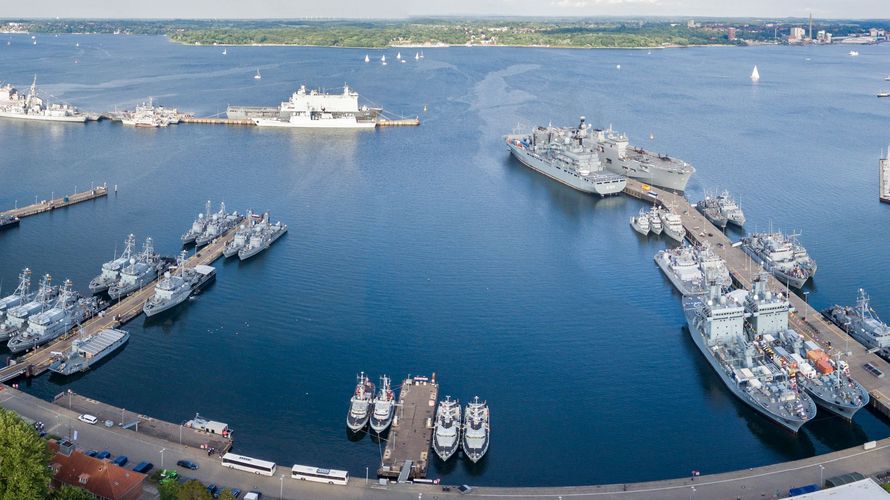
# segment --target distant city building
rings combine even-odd
[[[789,43],[798,43],[802,42],[805,36],[805,32],[804,28],[800,27],[794,27],[790,29],[790,34],[788,39]]]
[[[736,39],[736,28],[734,27],[729,27],[727,31],[728,39],[729,40],[731,41]]]
[[[695,20],[689,20],[687,23],[687,27],[690,28],[696,28],[697,26]]]
[[[879,30],[876,28],[870,28],[869,31],[869,35],[872,37],[877,37],[879,33]]]
[[[832,43],[832,34],[823,30],[819,30],[817,33],[816,41],[821,44],[828,44]]]

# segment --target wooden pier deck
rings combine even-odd
[[[49,200],[44,200],[34,204],[1,212],[0,214],[15,217],[22,218],[66,207],[98,198],[107,196],[108,192],[107,186],[103,184],[88,191],[80,192]]]
[[[434,373],[431,378],[421,377],[407,378],[402,382],[396,416],[389,432],[389,436],[378,473],[379,477],[398,478],[402,481],[425,477],[427,471],[438,392],[438,387]],[[411,468],[406,470],[406,465]]]
[[[180,123],[187,124],[202,124],[225,125],[250,126],[254,126],[256,125],[254,121],[250,119],[236,119],[212,117],[202,118],[198,117],[187,116],[180,118]]]
[[[817,342],[832,356],[837,352],[845,353],[844,358],[848,363],[852,375],[870,392],[872,406],[886,417],[890,418],[890,377],[879,378],[865,369],[865,364],[869,363],[885,374],[890,374],[890,363],[873,353],[869,353],[866,348],[829,321],[796,294],[788,293],[789,299],[794,309],[789,319],[790,327],[810,340]],[[688,240],[694,244],[709,243],[718,255],[724,259],[734,282],[745,289],[750,289],[753,275],[763,269],[738,247],[732,247],[732,241],[719,229],[707,220],[684,196],[662,189],[646,185],[634,179],[628,179],[625,194],[669,209],[681,216]],[[770,275],[769,284],[772,289],[784,291],[786,286]]]
[[[4,383],[21,376],[34,377],[46,372],[53,360],[53,352],[63,352],[69,349],[80,331],[74,328],[55,341],[29,352],[0,370],[0,383]],[[108,328],[116,328],[140,315],[145,301],[153,295],[157,279],[138,291],[116,303],[98,315],[83,323],[82,327],[84,335],[91,335]],[[201,264],[209,265],[221,256],[226,242],[233,238],[239,227],[236,226],[203,248],[185,262],[185,267],[193,267]]]

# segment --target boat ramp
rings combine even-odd
[[[434,373],[431,378],[423,377],[408,377],[402,383],[396,415],[393,421],[378,473],[379,477],[397,478],[399,483],[418,478],[425,478],[429,462],[429,454],[434,424],[434,415],[437,403],[438,387]]]

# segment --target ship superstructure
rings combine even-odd
[[[852,306],[835,305],[826,310],[823,314],[865,347],[870,350],[874,349],[877,354],[885,359],[890,360],[890,326],[883,322],[870,305],[870,298],[863,289],[859,289],[856,305]]]
[[[342,93],[337,94],[314,90],[307,90],[304,84],[290,96],[289,100],[281,103],[278,110],[280,116],[273,118],[266,118],[262,117],[252,118],[255,124],[260,127],[327,128],[371,129],[377,126],[376,118],[380,109],[358,105],[359,94],[352,89],[348,85],[344,85]]]
[[[599,145],[599,151],[602,156],[605,169],[615,173],[639,180],[646,183],[678,191],[684,191],[689,180],[696,170],[693,166],[681,160],[664,155],[651,152],[642,148],[630,146],[626,135],[616,133],[610,128],[606,130],[596,130],[595,138]]]
[[[432,445],[433,449],[442,461],[446,461],[457,452],[460,446],[461,436],[461,409],[459,401],[451,399],[449,395],[446,399],[439,402],[437,408]]]
[[[135,247],[135,235],[130,234],[125,241],[124,249],[120,256],[103,264],[101,268],[101,273],[90,281],[89,288],[93,294],[97,294],[106,291],[119,280],[121,270],[128,265],[130,260],[133,256],[133,251]]]
[[[38,290],[34,297],[27,303],[11,308],[6,311],[6,317],[2,325],[0,325],[0,341],[6,341],[23,331],[27,328],[28,319],[32,316],[45,311],[51,307],[58,293],[58,287],[52,286],[52,277],[48,274],[43,276],[40,282]]]
[[[741,239],[741,249],[782,282],[792,287],[801,288],[805,282],[815,275],[817,268],[815,260],[810,257],[794,235],[788,236],[779,232],[769,232],[765,233],[755,233]]]

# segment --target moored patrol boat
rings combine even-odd
[[[148,237],[143,246],[143,251],[136,258],[131,258],[128,265],[121,269],[119,280],[108,288],[108,294],[111,299],[116,300],[123,298],[155,280],[158,274],[159,267],[163,266],[161,257],[154,252],[153,243],[152,238]]]
[[[238,252],[239,259],[242,261],[246,260],[265,250],[280,237],[287,232],[288,226],[279,221],[274,224],[269,224],[269,215],[267,211],[263,221],[256,225],[247,242]]]
[[[792,287],[801,288],[810,278],[814,276],[817,269],[816,263],[796,240],[796,235],[787,236],[779,232],[770,232],[766,233],[754,233],[741,239],[741,249],[782,282]]]
[[[447,395],[445,400],[440,401],[437,408],[433,439],[432,444],[434,450],[441,460],[446,461],[457,451],[460,446],[461,414],[461,409],[459,401],[450,399]]]
[[[639,214],[636,216],[632,216],[630,220],[630,224],[634,230],[644,236],[648,235],[650,231],[650,223],[648,215],[645,209],[641,209]]]
[[[350,400],[350,405],[347,417],[347,427],[354,432],[358,432],[362,430],[368,422],[370,418],[371,401],[374,395],[375,388],[373,383],[361,372],[353,395]]]
[[[89,288],[93,294],[97,294],[106,291],[119,280],[121,269],[128,265],[133,255],[133,250],[135,246],[135,236],[131,233],[125,241],[125,248],[121,255],[110,261],[103,264],[101,269],[101,273],[90,281]]]
[[[28,319],[32,316],[40,313],[50,308],[58,293],[58,288],[52,285],[52,277],[48,274],[41,279],[37,293],[30,302],[8,309],[6,315],[6,319],[0,327],[0,341],[7,341],[27,328]]]
[[[390,378],[385,375],[381,377],[381,386],[377,397],[373,399],[371,404],[373,409],[370,420],[370,426],[372,430],[379,434],[383,433],[389,427],[393,420],[395,412],[395,405],[394,392],[392,391]]]
[[[488,449],[490,441],[490,418],[489,409],[485,401],[480,401],[477,395],[473,401],[467,404],[465,412],[461,444],[464,453],[471,461],[475,463],[482,459]]]
[[[198,265],[192,268],[186,267],[187,253],[183,251],[178,261],[177,268],[172,272],[168,271],[155,287],[155,294],[143,304],[143,312],[150,317],[172,308],[184,302],[193,294],[197,292],[209,282],[215,278],[215,267],[204,265]]]
[[[195,242],[196,238],[205,232],[212,208],[210,199],[206,203],[204,212],[199,214],[188,231],[181,236],[181,240],[184,246]]]
[[[870,299],[863,289],[859,289],[856,306],[848,306],[834,305],[822,313],[825,316],[858,342],[869,350],[873,350],[884,359],[890,360],[890,326],[883,322],[878,315],[870,305]]]
[[[655,254],[654,259],[658,266],[679,292],[684,296],[707,293],[707,288],[703,273],[697,260],[695,249],[685,244],[675,248],[662,250]]]
[[[30,292],[31,281],[30,280],[31,272],[29,268],[25,268],[19,276],[19,283],[17,287],[10,296],[3,297],[0,301],[0,324],[5,320],[7,311],[26,303],[32,298],[34,294]]]

